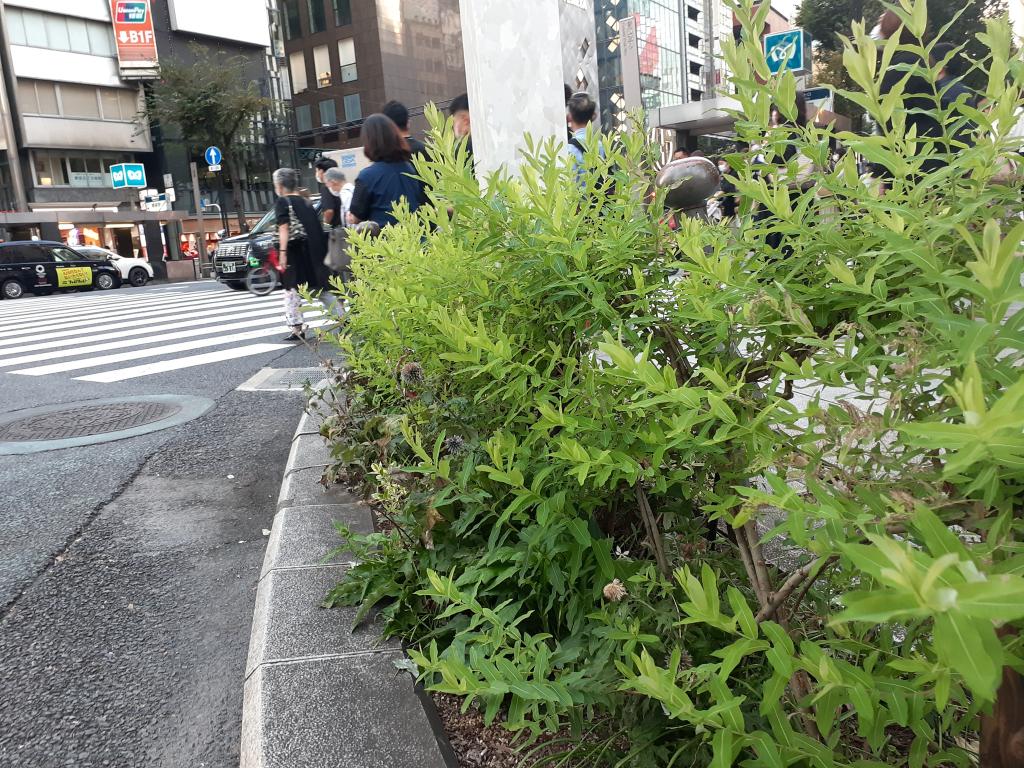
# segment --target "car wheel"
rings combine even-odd
[[[128,278],[130,284],[135,287],[142,287],[148,282],[149,276],[145,269],[137,267],[130,270]]]
[[[2,288],[3,297],[6,299],[17,299],[22,297],[24,293],[24,288],[20,282],[13,279],[9,279],[3,283]]]
[[[231,281],[225,281],[225,285],[234,290],[247,290],[247,286],[245,281],[240,281],[235,280]]]
[[[117,286],[113,276],[107,273],[99,273],[95,279],[95,287],[101,290],[108,290]]]

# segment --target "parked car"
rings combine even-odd
[[[107,259],[119,269],[122,280],[137,288],[143,286],[154,277],[154,269],[145,259],[126,257],[107,249],[91,246],[76,246],[74,250],[81,254],[98,259]]]
[[[18,241],[0,244],[0,294],[6,299],[18,299],[28,290],[40,294],[67,289],[90,290],[94,288],[103,290],[121,287],[122,279],[118,268],[105,259],[99,259],[80,253],[60,242],[38,241]]]

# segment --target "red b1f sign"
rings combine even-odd
[[[150,0],[110,0],[111,16],[122,78],[154,77],[158,60]]]

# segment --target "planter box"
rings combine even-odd
[[[193,281],[198,279],[197,260],[188,260],[164,261],[167,273],[167,279],[171,282],[178,282]]]

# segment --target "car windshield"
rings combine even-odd
[[[78,252],[83,254],[90,259],[107,259],[120,258],[117,254],[110,253],[101,248],[79,248]]]
[[[252,229],[249,234],[253,236],[268,234],[275,232],[277,228],[276,218],[276,214],[274,210],[270,210],[266,214]]]
[[[88,256],[71,250],[68,248],[55,247],[52,251],[56,261],[65,262],[71,262],[94,261],[97,257]]]

